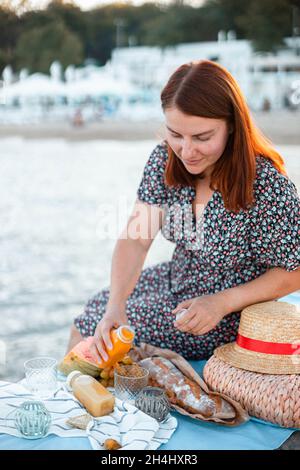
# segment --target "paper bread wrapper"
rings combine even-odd
[[[221,425],[232,426],[237,426],[249,420],[249,416],[245,409],[237,402],[226,396],[226,395],[211,391],[205,382],[187,361],[177,353],[167,349],[160,348],[141,342],[139,347],[135,347],[131,350],[130,355],[137,362],[146,358],[159,357],[167,359],[181,371],[183,375],[197,384],[201,389],[204,392],[211,397],[218,397],[218,400],[222,400],[225,406],[222,406],[222,413],[217,413],[209,417],[204,416],[200,413],[191,413],[181,406],[171,403],[173,409],[186,416],[203,421],[211,421]],[[228,416],[226,416],[226,408],[228,411]],[[227,407],[226,404],[232,405]]]

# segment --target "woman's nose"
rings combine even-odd
[[[183,143],[182,144],[181,155],[184,158],[191,158],[191,157],[193,153],[194,147],[192,142],[190,141],[185,140],[181,142]]]

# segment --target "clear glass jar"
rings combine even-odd
[[[43,403],[38,401],[26,401],[16,410],[15,417],[15,425],[22,435],[22,437],[29,439],[36,439],[41,438],[46,436],[50,426],[51,422],[51,416],[49,412]]]
[[[169,413],[171,408],[166,394],[163,390],[158,387],[151,387],[149,386],[142,389],[139,393],[135,401],[135,406],[142,411],[155,419],[160,422],[165,420]]]

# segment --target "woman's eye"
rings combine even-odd
[[[210,140],[210,137],[203,139],[205,138],[195,137],[196,140],[203,142]],[[174,138],[181,138],[181,136],[173,133],[171,131],[171,136]]]

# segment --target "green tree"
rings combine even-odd
[[[121,16],[125,23],[124,30],[126,41],[126,46],[128,43],[130,38],[134,38],[136,45],[140,45],[144,43],[145,27],[149,21],[152,21],[159,18],[163,15],[162,9],[157,5],[153,3],[145,3],[137,7],[130,5],[126,5],[122,9],[114,12],[114,15],[119,14],[117,15]]]
[[[144,44],[144,38],[145,32],[143,26],[149,19],[161,15],[160,7],[152,3],[147,3],[143,4],[138,7],[131,5],[119,3],[114,3],[85,12],[87,24],[87,32],[86,53],[87,57],[94,57],[101,65],[105,64],[108,59],[110,59],[112,50],[116,47],[116,39],[117,21],[123,20],[122,35],[122,46],[128,46],[131,40],[137,45]]]
[[[95,59],[100,65],[104,65],[111,56],[111,52],[115,46],[115,27],[112,15],[108,7],[104,7],[91,10],[86,12],[87,29],[86,42],[86,57]]]
[[[205,5],[215,9],[218,19],[220,29],[227,31],[233,28],[237,33],[237,38],[246,38],[252,41],[253,46],[256,51],[276,51],[283,43],[283,38],[291,35],[292,29],[292,5],[299,6],[300,4],[299,0],[249,0],[246,2],[238,0],[208,0]]]
[[[83,49],[79,38],[74,33],[70,32],[62,22],[53,22],[39,28],[35,28],[30,31],[25,31],[19,38],[16,49],[16,59],[18,68],[26,67],[32,72],[40,72],[47,73],[52,62],[57,59],[64,67],[70,64],[80,65],[83,60]]]
[[[17,15],[13,11],[8,8],[4,7],[0,7],[0,72],[2,72],[4,68],[7,64],[15,65],[15,58],[14,54],[17,40],[21,30],[20,21]]]
[[[218,30],[222,30],[226,31],[233,30],[237,33],[237,38],[245,38],[245,32],[244,27],[240,24],[239,20],[242,15],[246,17],[248,13],[249,5],[253,0],[244,1],[238,0],[208,0],[205,4],[203,8],[207,8],[212,16],[214,16],[214,20],[217,25]],[[263,2],[265,0],[258,0]]]
[[[103,65],[110,59],[112,50],[116,47],[116,19],[123,20],[123,45],[135,44],[140,45],[172,46],[181,43],[216,40],[219,30],[235,30],[239,39],[247,38],[252,41],[256,50],[275,50],[281,46],[284,37],[292,35],[292,6],[300,6],[300,0],[248,0],[247,2],[239,0],[208,0],[200,7],[196,8],[186,4],[181,0],[174,0],[170,5],[150,2],[137,6],[121,3],[113,3],[87,11],[82,11],[69,0],[52,0],[45,10],[29,10],[30,0],[18,0],[18,14],[9,7],[9,0],[0,0],[0,71],[7,64],[20,67],[26,67],[33,71],[47,71],[52,60],[60,60],[65,67],[68,63],[81,64],[84,59],[93,58],[99,65]]]
[[[292,8],[290,0],[261,0],[258,2],[251,0],[248,10],[246,15],[239,17],[238,21],[240,25],[244,30],[247,38],[251,39],[255,50],[258,51],[271,51],[275,52],[279,47],[283,45],[283,38],[287,36],[291,35],[292,23]]]
[[[177,3],[171,5],[162,12],[160,16],[146,22],[144,26],[145,35],[144,36],[144,43],[151,45],[164,46],[170,46],[180,43],[216,40],[219,27],[218,22],[218,18],[214,9],[209,6],[205,6],[200,8],[195,8],[191,6]]]
[[[69,30],[77,35],[80,39],[85,51],[85,47],[87,32],[87,23],[86,19],[87,15],[86,12],[81,11],[79,7],[75,5],[71,2],[66,2],[63,0],[53,0],[49,4],[46,11],[49,16],[53,16],[57,21],[62,21]]]

